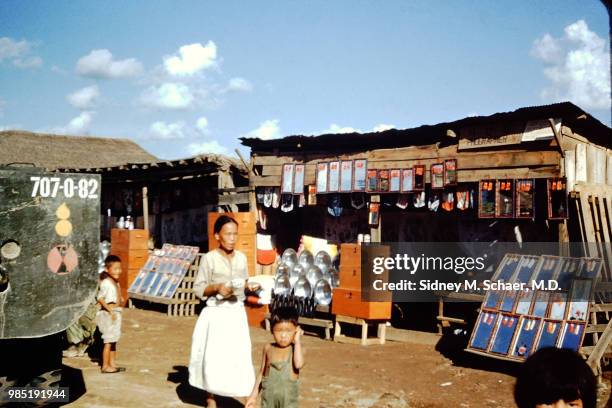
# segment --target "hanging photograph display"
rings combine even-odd
[[[390,181],[389,186],[390,184],[389,191],[392,192],[400,192],[401,184],[401,173],[400,169],[393,169],[391,170],[390,171]]]
[[[470,342],[470,346],[473,348],[483,350],[487,350],[489,345],[490,339],[497,320],[498,313],[486,312],[481,312],[480,317],[471,338]]]
[[[497,180],[496,197],[496,217],[501,218],[512,218],[514,214],[514,181],[510,179],[503,179]]]
[[[442,189],[444,186],[444,163],[438,163],[436,164],[432,164],[430,168],[430,173],[431,189]]]
[[[545,320],[542,327],[537,345],[536,350],[549,347],[556,347],[562,326],[562,321],[557,321]]]
[[[412,168],[408,169],[402,169],[402,179],[401,192],[412,192],[414,189],[414,170],[415,169]]]
[[[457,163],[456,159],[450,159],[444,161],[444,186],[453,186],[457,184]]]
[[[329,173],[328,192],[339,192],[340,172],[340,165],[339,161],[333,161],[329,163]]]
[[[381,169],[378,174],[379,180],[379,192],[389,192],[389,170],[385,169]]]
[[[352,192],[353,161],[349,160],[347,161],[341,161],[340,180],[340,192]]]
[[[367,191],[370,192],[378,192],[378,171],[376,170],[367,170]]]
[[[496,331],[492,342],[490,351],[494,353],[506,355],[508,352],[518,324],[518,318],[514,316],[502,314],[500,318],[498,319]]]
[[[367,160],[365,159],[355,159],[354,162],[353,190],[353,191],[358,192],[362,192],[366,190],[366,182]]]
[[[294,169],[294,164],[283,164],[282,170],[281,193],[289,193],[289,194],[293,193]]]
[[[515,217],[522,219],[533,219],[535,216],[535,179],[520,179],[515,181]]]
[[[515,357],[524,358],[528,357],[532,353],[541,322],[541,320],[523,316],[520,321],[518,331],[518,335],[513,343],[511,355]]]
[[[566,182],[564,178],[553,178],[547,180],[548,202],[548,219],[564,219],[568,218],[568,198],[566,186]]]
[[[304,185],[305,169],[305,165],[303,164],[297,164],[295,165],[294,174],[294,180],[293,193],[296,194],[303,194],[304,192]]]
[[[425,166],[423,165],[416,165],[412,168],[414,168],[414,181],[413,185],[414,191],[420,191],[424,190],[425,186]]]
[[[328,193],[328,163],[322,162],[318,163],[317,162],[316,183],[316,193]]]
[[[496,184],[495,180],[489,180],[481,180],[479,184],[479,218],[495,218],[495,203],[496,199],[495,188]]]
[[[571,321],[568,321],[564,323],[561,335],[561,338],[559,346],[562,348],[571,349],[578,352],[583,337],[585,324]]]

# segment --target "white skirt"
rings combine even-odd
[[[252,362],[250,334],[245,310],[242,304],[231,304],[227,303],[217,306],[208,306],[203,309],[197,321],[194,329],[189,367],[189,383],[193,386],[207,391],[213,394],[228,397],[245,397],[251,394],[255,381],[254,370]]]

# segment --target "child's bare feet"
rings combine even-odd
[[[217,408],[217,405],[214,396],[209,394],[207,397],[207,403],[206,407],[209,408]]]

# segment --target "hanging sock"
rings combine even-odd
[[[391,207],[396,203],[396,199],[393,194],[386,194],[382,195],[382,203],[384,207]]]
[[[328,213],[331,215],[335,217],[339,217],[342,213],[342,208],[341,197],[337,194],[333,194],[328,199]]]
[[[304,194],[300,194],[299,196],[298,205],[299,208],[304,207],[306,204],[306,199]]]
[[[454,195],[451,191],[447,193],[443,193],[443,199],[442,208],[446,211],[452,211],[454,208]]]
[[[437,212],[440,204],[440,200],[438,194],[433,194],[429,197],[428,204],[428,209],[433,212]]]
[[[397,198],[396,206],[402,210],[407,208],[408,204],[409,198],[408,194],[399,194]]]
[[[355,193],[351,193],[351,206],[356,209],[360,209],[364,207],[366,203],[365,202],[365,194],[356,192],[358,193],[353,192]]]
[[[293,195],[289,194],[283,194],[282,197],[281,211],[285,212],[289,212],[293,210]]]
[[[263,210],[262,208],[258,208],[257,211],[257,216],[261,229],[266,230],[267,230],[267,216]]]
[[[280,188],[275,188],[277,187],[273,188],[272,197],[272,208],[279,208],[280,204],[281,195],[280,192]]]
[[[261,188],[257,188],[256,191],[256,200],[257,204],[264,204],[264,199],[265,193],[264,195],[265,189]]]
[[[421,191],[420,193],[416,193],[414,197],[414,207],[417,208],[421,208],[425,206],[426,204],[426,195],[425,191]]]
[[[264,206],[268,208],[272,206],[273,198],[273,188],[269,187],[266,187],[264,190],[264,195],[263,202]]]

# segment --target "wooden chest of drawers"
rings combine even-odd
[[[382,319],[380,320],[390,319],[391,315],[391,302],[365,302],[361,300],[362,291],[358,290],[339,288],[335,288],[333,292],[332,313],[338,315],[355,317],[365,319]]]

